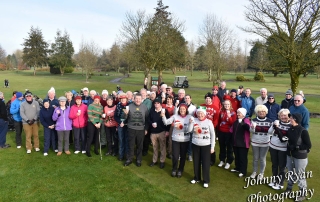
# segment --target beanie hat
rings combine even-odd
[[[241,113],[245,118],[247,111],[245,108],[244,108],[239,108],[237,111]]]
[[[23,95],[21,92],[18,92],[14,95],[16,95],[16,98],[20,98],[24,96]]]
[[[291,89],[288,89],[286,92],[286,94],[291,94],[289,95],[293,96],[293,93]]]
[[[154,103],[158,102],[158,103],[162,104],[162,100],[160,98],[156,98],[154,101]]]
[[[269,94],[268,96],[268,100],[270,98],[274,98],[274,95],[273,94]]]
[[[62,96],[57,99],[60,101],[67,101],[67,98],[63,96]]]
[[[108,95],[108,91],[107,90],[103,90],[101,94],[101,95],[106,94]]]
[[[48,91],[48,93],[51,92],[55,93],[55,91],[54,87],[51,87]]]
[[[205,116],[206,114],[206,107],[204,106],[198,106],[196,112],[197,116],[198,114],[198,112],[203,112]]]
[[[49,99],[43,99],[43,104],[50,101],[49,100]]]
[[[95,95],[94,97],[94,101],[95,99],[99,99],[100,102],[100,98],[101,99],[99,95]]]
[[[294,114],[290,114],[288,115],[290,119],[292,117],[295,121],[297,124],[301,124],[302,118],[301,114],[296,113]]]
[[[212,98],[212,94],[209,92],[204,96],[204,100],[205,99],[208,97]]]
[[[233,92],[237,93],[237,90],[236,89],[232,89],[231,92],[232,93]]]
[[[120,93],[119,95],[119,99],[127,98],[127,95],[124,93]]]
[[[75,100],[79,99],[82,100],[81,95],[80,97],[79,95],[75,97]]]
[[[216,86],[213,86],[212,90],[218,90],[219,89],[218,86],[214,85]]]

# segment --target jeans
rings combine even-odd
[[[74,141],[75,152],[76,151],[86,151],[87,132],[87,127],[85,126],[86,127],[79,128],[73,127]],[[80,145],[80,141],[81,139],[81,143]]]
[[[20,121],[14,121],[14,126],[16,134],[15,138],[16,140],[16,144],[17,146],[21,146],[22,144],[22,136],[21,138],[22,130],[22,122]]]
[[[56,142],[55,139],[54,129],[46,128],[44,126],[44,153],[48,153],[50,146],[50,141],[52,144],[52,148],[54,151],[56,147],[55,142]]]
[[[128,142],[128,130],[127,126],[122,127],[118,126],[118,132],[119,148],[119,158],[123,159],[125,154],[127,157],[129,145]]]
[[[0,119],[0,147],[3,147],[5,145],[6,141],[6,136],[8,128],[8,121],[4,121],[4,119]]]
[[[253,154],[253,172],[257,172],[258,168],[258,162],[260,159],[260,173],[263,174],[265,170],[266,164],[266,158],[269,147],[270,146],[264,147],[252,146]]]

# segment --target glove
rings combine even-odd
[[[32,125],[30,120],[25,121],[30,125]]]

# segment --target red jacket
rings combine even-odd
[[[230,109],[230,113],[231,117],[229,118],[227,114],[227,111],[224,109],[220,111],[219,116],[219,127],[218,125],[219,131],[227,133],[231,132],[230,131],[230,127],[231,129],[232,125],[237,118],[237,115],[235,111],[231,110]]]
[[[212,105],[214,105],[216,109],[220,110],[222,107],[221,102],[218,96],[219,95],[212,95]]]
[[[86,126],[87,126],[88,120],[88,116],[87,109],[88,111],[88,106],[82,103],[81,104],[79,107],[76,104],[72,106],[70,110],[69,117],[72,121],[72,123],[73,127],[78,128],[82,128]],[[80,116],[77,116],[78,110],[81,110],[81,112]]]
[[[206,108],[206,118],[212,121],[214,128],[216,128],[218,126],[219,114],[220,109],[218,108],[213,104],[210,105],[202,104],[199,106],[205,106]],[[196,117],[197,119],[196,110],[195,113],[194,117]],[[218,97],[217,98],[218,100]]]
[[[118,125],[119,124],[115,121],[114,116],[116,108],[116,105],[114,105],[111,107],[109,107],[108,105],[104,107],[104,114],[106,114],[106,118],[104,120],[104,125],[108,127],[117,127]]]
[[[230,100],[232,107],[232,108],[236,113],[238,109],[241,108],[241,102],[236,98],[238,97],[232,98],[231,96],[227,95],[226,94],[223,98],[223,100]]]

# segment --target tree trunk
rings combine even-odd
[[[158,73],[158,87],[159,85],[162,81],[162,70],[159,70]]]
[[[208,81],[212,81],[212,72],[210,68],[208,70]]]
[[[191,76],[193,76],[193,66],[194,66],[192,62],[191,67]]]
[[[86,83],[88,83],[88,70],[86,70]]]
[[[278,73],[279,72],[275,72],[273,73],[275,78],[276,76],[277,78]]]
[[[297,88],[299,84],[299,74],[295,72],[291,72],[290,75],[291,80],[291,84],[289,85],[291,85],[291,89],[293,92],[293,94],[295,94],[297,90]]]
[[[60,72],[62,77],[64,74],[64,69],[60,67]]]
[[[36,67],[34,65],[34,69],[33,74],[35,77],[36,73]]]

